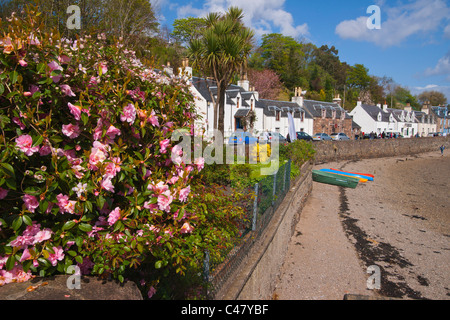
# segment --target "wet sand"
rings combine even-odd
[[[312,193],[302,213],[294,235],[291,240],[274,297],[284,300],[342,299],[346,293],[409,299],[450,299],[450,158],[450,153],[441,158],[439,151],[419,155],[322,164],[314,168],[334,168],[357,172],[373,173],[376,177],[373,182],[360,183],[356,189],[343,188],[314,182]],[[374,265],[380,267],[381,285],[379,290],[367,289],[368,267]]]

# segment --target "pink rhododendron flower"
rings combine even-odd
[[[159,127],[159,122],[154,110],[153,109],[149,117],[148,118],[148,122],[154,126]]]
[[[114,186],[111,181],[111,177],[110,176],[106,176],[100,183],[101,187],[106,190],[112,192],[114,192]]]
[[[81,107],[79,106],[74,105],[69,102],[68,105],[70,112],[74,117],[78,122],[81,118]]]
[[[39,146],[34,146],[33,148],[33,144],[32,137],[28,135],[23,135],[15,139],[16,143],[16,146],[23,152],[28,156],[30,156],[39,151]]]
[[[205,159],[202,157],[200,157],[196,159],[195,158],[194,162],[197,167],[197,168],[200,172],[204,167]]]
[[[186,201],[188,196],[190,192],[190,186],[187,187],[182,189],[181,188],[179,195],[179,200],[183,202],[185,202]]]
[[[51,61],[53,62],[48,63],[48,67],[50,68],[50,71],[58,70],[63,71],[63,68],[55,61]]]
[[[35,212],[35,210],[39,205],[39,203],[35,196],[31,196],[31,195],[26,194],[23,196],[23,200],[27,209],[28,210],[33,213]]]
[[[91,149],[91,153],[89,157],[89,163],[94,166],[98,164],[100,161],[100,163],[104,161],[106,158],[106,156],[104,152],[99,148],[94,147],[94,148]]]
[[[117,128],[112,125],[111,124],[106,133],[111,140],[114,140],[116,136],[116,135],[120,135],[121,133],[121,131]]]
[[[129,104],[123,108],[122,114],[120,118],[122,122],[125,122],[132,123],[135,121],[136,117],[136,110],[134,105],[130,103],[131,104]]]
[[[170,142],[170,140],[169,139],[165,139],[161,141],[160,142],[160,152],[162,153],[166,153],[167,151],[167,147],[169,146]]]
[[[159,194],[164,192],[168,190],[168,186],[161,181],[155,185],[154,183],[150,184],[149,183],[148,189],[154,191],[154,192]]]
[[[58,261],[59,261],[63,260],[65,255],[63,250],[61,246],[57,246],[59,247],[54,247],[52,248],[54,252],[55,253],[50,253],[48,259],[51,262],[52,266],[56,266]]]
[[[20,128],[22,130],[24,130],[26,128],[24,124],[19,120],[21,119],[17,117],[13,117],[13,122],[17,124]]]
[[[78,125],[69,124],[67,125],[62,125],[62,133],[72,139],[76,138],[80,135],[81,131]]]
[[[99,65],[100,69],[101,67],[102,74],[108,73],[106,72],[108,71],[107,64],[104,62],[100,62]]]
[[[7,195],[8,194],[8,190],[4,189],[0,187],[0,200],[4,199]]]
[[[62,64],[68,64],[71,60],[71,58],[65,55],[62,55],[58,57],[58,61]]]
[[[23,67],[25,67],[29,64],[24,60],[22,59],[17,62]]]
[[[193,231],[193,227],[187,222],[185,222],[182,227],[180,231],[182,233],[191,233]]]
[[[111,162],[107,164],[105,168],[105,176],[114,177],[115,177],[118,172],[120,172],[120,165],[119,165],[115,162]]]
[[[120,219],[120,209],[121,208],[117,207],[112,211],[111,211],[109,215],[108,220],[107,220],[109,225],[111,226]]]
[[[50,239],[53,233],[50,229],[46,228],[46,229],[38,231],[34,237],[33,245],[34,244],[39,243]]]
[[[31,255],[28,248],[25,248],[19,261],[20,262],[22,262],[29,259],[30,257],[31,259]]]
[[[77,201],[69,200],[69,197],[66,195],[60,194],[56,196],[58,203],[59,209],[60,207],[60,212],[65,213],[67,212],[71,214],[75,214],[74,213],[76,202]]]
[[[158,196],[157,202],[160,210],[168,212],[170,211],[170,204],[171,204],[173,200],[173,196],[171,194],[169,189]]]
[[[51,147],[48,145],[44,145],[40,148],[39,153],[41,156],[45,156],[51,153],[52,151]]]
[[[61,86],[60,84],[60,88],[62,92],[65,96],[75,97],[76,96],[73,91],[72,91],[70,86],[66,84],[62,84]]]

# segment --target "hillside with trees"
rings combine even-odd
[[[289,100],[297,86],[307,91],[305,98],[322,101],[331,101],[338,93],[343,102],[343,106],[350,111],[356,104],[359,97],[363,103],[374,104],[386,104],[394,108],[400,108],[409,103],[416,109],[420,109],[421,104],[426,101],[430,101],[432,105],[443,105],[449,103],[444,95],[436,91],[426,91],[419,95],[413,95],[409,89],[397,83],[388,75],[381,77],[376,76],[363,64],[350,65],[339,57],[339,50],[335,46],[317,45],[277,33],[263,35],[258,44],[254,38],[252,50],[246,58],[246,71],[251,84],[259,92],[261,97],[269,99]],[[94,32],[104,34],[109,40],[122,38],[126,46],[135,50],[137,57],[157,67],[169,64],[176,70],[182,66],[182,62],[189,54],[188,49],[192,41],[200,41],[203,37],[203,32],[207,27],[207,18],[191,17],[176,19],[172,25],[160,25],[151,2],[144,0],[34,0],[42,10],[46,28],[56,28],[63,36],[71,39]],[[0,0],[0,16],[3,20],[13,12],[20,16],[23,6],[31,2],[26,0]],[[81,30],[68,30],[65,26],[68,15],[65,11],[69,5],[77,5],[81,8],[82,26]],[[196,75],[213,77],[212,71],[193,68]],[[240,74],[233,73],[229,81],[236,83]]]

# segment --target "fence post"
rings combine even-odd
[[[284,167],[284,178],[283,189],[283,193],[286,189],[286,177],[287,165],[285,162]]]
[[[255,196],[253,210],[252,228],[252,231],[255,231],[256,227],[257,212],[258,204],[257,205],[258,197],[258,193],[259,185],[257,182],[255,185]]]
[[[276,190],[276,186],[277,174],[276,172],[273,176],[273,189],[272,202],[272,206],[274,206],[275,200]],[[279,173],[279,170],[278,171]]]

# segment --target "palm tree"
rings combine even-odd
[[[205,18],[207,27],[203,32],[201,38],[191,40],[188,49],[188,54],[194,67],[204,74],[209,74],[214,78],[217,88],[217,101],[211,91],[210,92],[214,107],[214,129],[218,129],[224,135],[224,129],[225,91],[236,73],[242,70],[246,69],[248,57],[252,48],[253,35],[253,31],[245,27],[242,22],[243,14],[242,9],[235,7],[230,7],[224,15],[217,13],[211,13]]]

